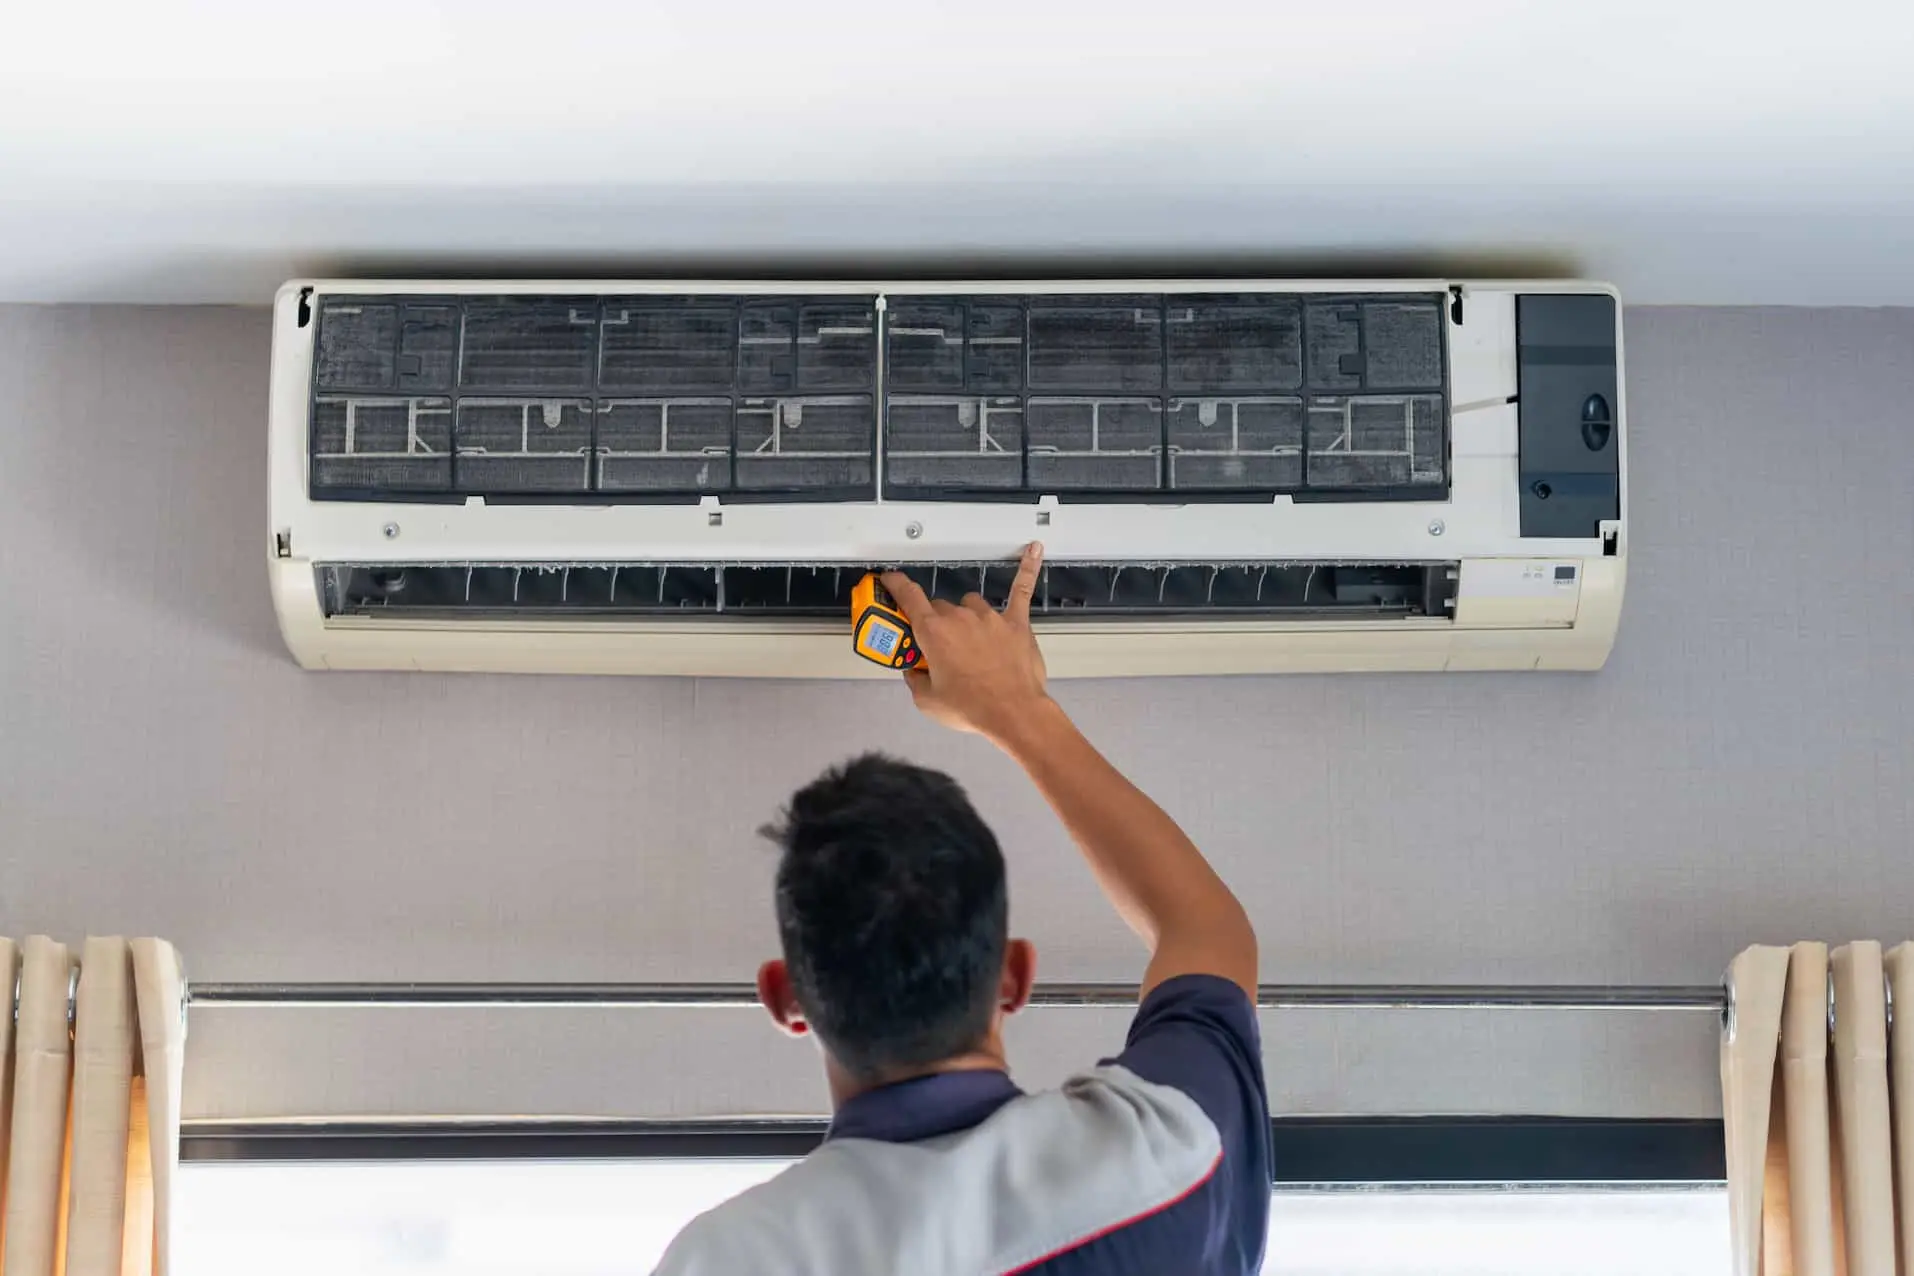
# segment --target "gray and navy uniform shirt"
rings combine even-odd
[[[797,1165],[693,1221],[675,1240],[656,1272],[661,1276],[1247,1276],[1260,1270],[1271,1196],[1270,1129],[1255,1010],[1241,988],[1217,976],[1186,975],[1161,983],[1140,1006],[1122,1053],[1049,1092],[1025,1094],[999,1071],[960,1071],[917,1078],[860,1094],[839,1109],[823,1146]]]

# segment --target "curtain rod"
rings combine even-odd
[[[716,1009],[757,1005],[756,989],[750,984],[734,983],[193,982],[187,986],[188,1005],[229,1008],[459,1008],[463,1007]],[[1395,985],[1263,984],[1258,990],[1257,1007],[1267,1010],[1346,1009],[1706,1010],[1723,1014],[1732,1003],[1722,985]],[[1118,983],[1050,983],[1036,986],[1031,1006],[1067,1008],[1127,1008],[1136,1005],[1136,987]]]

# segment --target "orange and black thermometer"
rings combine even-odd
[[[854,586],[851,596],[851,613],[853,629],[853,648],[857,655],[890,669],[906,670],[927,668],[909,622],[894,600],[883,587],[876,574],[867,574]]]

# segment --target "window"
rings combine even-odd
[[[648,1272],[680,1226],[698,1213],[773,1175],[790,1162],[789,1157],[567,1160],[190,1161],[182,1167],[175,1231],[178,1269],[199,1276],[334,1276],[342,1271],[364,1276],[590,1276]],[[1391,1186],[1279,1189],[1274,1196],[1267,1274],[1282,1276],[1725,1276],[1729,1270],[1726,1195],[1717,1183],[1692,1185],[1461,1189]]]
[[[1728,1276],[1731,1267],[1725,1187],[1418,1190],[1393,1188],[1278,1192],[1273,1203],[1265,1276]]]
[[[607,1276],[649,1272],[679,1228],[702,1211],[771,1176],[791,1162],[777,1159],[659,1159],[593,1162],[512,1161],[261,1162],[191,1163],[182,1166],[175,1230],[176,1268],[197,1276],[470,1276]]]

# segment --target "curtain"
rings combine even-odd
[[[0,998],[11,993],[10,1013],[0,1013],[0,1276],[167,1276],[169,1207],[177,1163],[184,1032],[181,966],[173,947],[156,939],[92,938],[76,956],[68,946],[41,936],[20,943],[0,938]]]
[[[1857,942],[1832,949],[1821,943],[1752,947],[1738,956],[1728,972],[1732,1007],[1724,1027],[1721,1057],[1733,1248],[1736,1276],[1888,1276],[1914,1272],[1914,1013],[1914,944],[1903,943],[1884,954],[1880,943]],[[1893,989],[1903,990],[1902,1011],[1894,1015]]]

